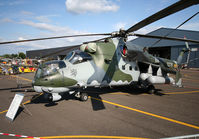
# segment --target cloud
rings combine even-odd
[[[25,1],[23,0],[14,0],[16,1],[9,2],[8,5],[13,6],[17,5],[24,4]]]
[[[34,18],[40,22],[43,22],[48,23],[52,21],[48,18],[53,17],[58,17],[60,15],[55,15],[51,14],[53,15],[45,15],[37,16]]]
[[[57,32],[69,30],[69,29],[65,27],[66,28],[62,27],[56,26],[41,22],[38,22],[36,23],[32,21],[28,20],[23,20],[18,23],[26,25],[31,26],[38,29],[52,32]]]
[[[78,14],[89,13],[93,13],[110,12],[114,12],[118,10],[119,8],[119,6],[110,1],[106,0],[66,0],[65,5],[66,3],[66,7],[69,12]]]
[[[119,31],[119,29],[123,28],[124,30],[125,28],[125,27],[127,24],[128,23],[120,22],[118,23],[113,26],[114,30]]]
[[[45,35],[52,35],[56,36],[63,35],[69,35],[82,34],[86,34],[90,32],[82,31],[74,30],[68,27],[64,26],[65,27],[50,24],[48,23],[39,22],[35,22],[28,20],[23,20],[17,23],[25,25],[27,25],[45,32],[42,32],[44,36]]]
[[[14,22],[12,19],[8,18],[2,18],[1,20],[0,18],[0,23],[3,23]]]
[[[27,16],[31,16],[35,14],[34,13],[27,11],[21,11],[20,13],[23,15]]]
[[[35,17],[38,21],[47,23],[50,22],[50,18],[49,20],[48,16],[39,16]]]
[[[57,17],[60,15],[54,14],[46,15],[42,15],[36,16],[36,14],[32,12],[28,11],[24,11],[24,10],[20,12],[19,15],[21,17],[24,19],[29,19],[36,20],[40,22],[47,23],[51,22],[50,18],[53,17]]]
[[[98,37],[96,36],[92,37],[77,37],[69,38],[57,39],[41,41],[37,41],[20,43],[12,44],[12,46],[10,45],[5,45],[4,50],[4,52],[16,53],[22,50],[23,47],[24,51],[29,50],[42,49],[59,47],[76,45],[78,44],[82,44],[82,42],[93,41],[91,40],[96,40],[103,37],[103,36]],[[37,22],[36,21],[34,22],[30,20],[23,20],[17,23],[21,24],[26,25],[34,28],[41,31],[40,32],[40,33],[35,36],[37,36],[36,38],[43,38],[50,36],[50,37],[57,36],[71,35],[80,34],[89,34],[90,32],[74,30],[69,27],[65,26],[61,26],[55,25],[49,23]],[[139,30],[139,31],[136,32],[139,33],[145,34],[158,28],[160,27],[151,27],[151,26]],[[123,22],[120,22],[114,25],[114,28],[118,30],[119,28],[127,26],[127,24]],[[27,35],[25,36],[18,36],[18,40],[31,39],[35,38],[35,37],[34,37]],[[130,37],[128,40],[135,38],[136,37]],[[7,41],[9,40],[4,40]]]
[[[77,45],[78,44],[82,44],[82,42],[85,42],[99,39],[100,37],[92,36],[94,37],[77,37],[58,39],[48,40],[38,41],[26,42],[13,44],[1,45],[0,47],[4,48],[3,49],[3,51],[0,51],[0,56],[1,54],[10,53],[17,53],[23,50],[23,52],[30,50],[52,48],[67,46]],[[89,33],[89,32],[74,30],[68,27],[63,27],[50,24],[47,23],[35,22],[27,20],[24,20],[17,23],[25,25],[41,30],[39,34],[38,33],[36,38],[41,38],[57,36],[71,35],[78,34],[85,34]],[[28,35],[24,36],[17,36],[18,40],[32,39],[36,37],[34,37]],[[0,41],[9,41],[11,40],[6,40],[2,38],[2,40],[0,37]]]
[[[181,29],[190,30],[199,31],[199,20],[198,22],[188,23],[184,25],[181,27],[179,28]]]

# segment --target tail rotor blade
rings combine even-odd
[[[199,49],[197,48],[191,48],[190,51],[195,52],[193,51],[198,51]]]
[[[186,47],[189,51],[190,49],[188,42],[185,42]],[[184,35],[184,39],[188,39],[185,37]]]

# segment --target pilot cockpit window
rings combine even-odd
[[[88,54],[84,52],[78,50],[76,51],[70,52],[65,58],[66,61],[67,59],[70,63],[75,64],[76,64],[88,61],[88,60],[92,60],[92,57]]]
[[[43,68],[43,76],[53,75],[53,74],[57,73],[59,68],[59,64],[58,63],[54,63],[48,62],[50,63],[46,63]]]
[[[65,68],[66,66],[65,62],[63,61],[59,61],[59,68]]]

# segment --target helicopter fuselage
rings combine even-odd
[[[60,61],[56,61],[48,62],[40,66],[37,71],[35,77],[33,81],[34,90],[37,92],[54,93],[61,93],[78,89],[79,88],[96,87],[117,86],[124,85],[128,85],[135,81],[137,83],[139,76],[140,72],[136,62],[134,61],[127,61],[123,58],[121,52],[121,48],[117,45],[121,45],[118,40],[114,40],[114,41],[106,43],[97,43],[95,52],[85,52],[88,47],[82,51],[74,51],[69,54],[64,60]]]
[[[43,92],[48,94],[52,94],[51,100],[55,101],[61,99],[60,94],[67,92],[70,94],[79,93],[81,89],[84,89],[88,87],[106,87],[130,85],[140,85],[146,88],[151,88],[150,86],[157,83],[174,83],[173,78],[167,76],[167,72],[168,73],[176,74],[175,65],[176,67],[176,61],[155,57],[146,52],[140,50],[135,48],[135,50],[127,52],[128,50],[126,44],[123,40],[123,38],[118,39],[110,39],[106,42],[102,42],[83,44],[80,48],[80,50],[73,51],[68,54],[63,60],[46,62],[39,67],[35,75],[33,82],[33,87],[36,92]]]

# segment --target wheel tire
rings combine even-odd
[[[80,98],[81,101],[87,101],[88,99],[88,94],[86,93],[81,93]]]
[[[46,100],[50,102],[52,102],[53,99],[51,94],[49,93],[45,93],[44,96],[44,100]]]
[[[147,89],[149,94],[154,94],[155,92],[155,87],[153,85],[149,85]]]

